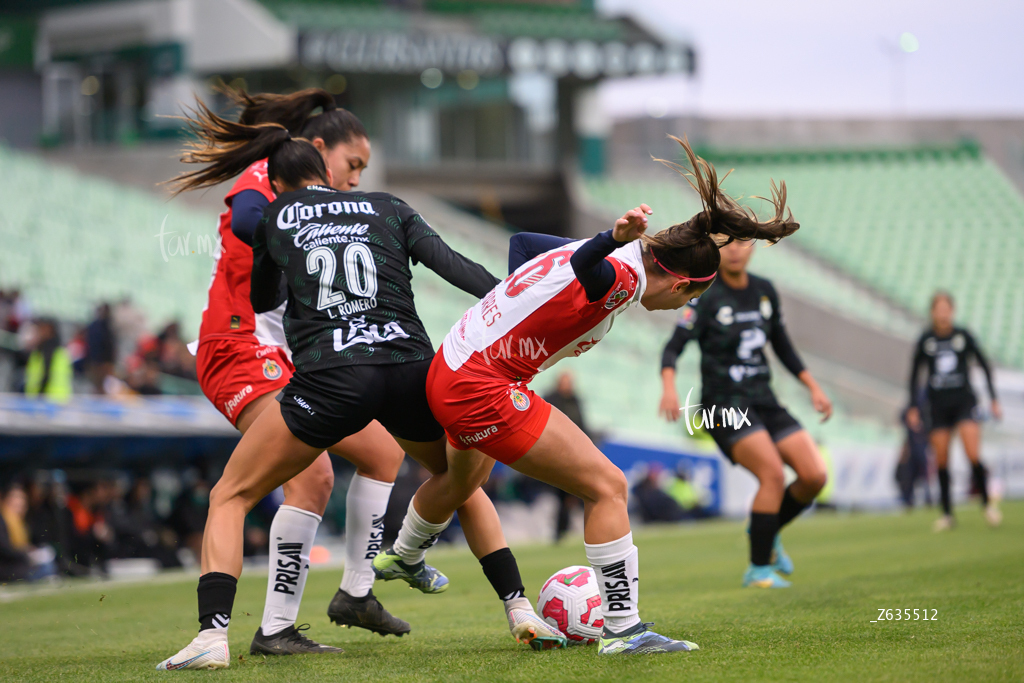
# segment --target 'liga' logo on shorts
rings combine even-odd
[[[263,373],[266,379],[271,380],[276,380],[282,376],[282,369],[273,359],[267,359],[263,365]]]
[[[510,395],[513,405],[518,411],[524,411],[528,409],[530,405],[530,400],[527,394],[518,389],[512,389]]]

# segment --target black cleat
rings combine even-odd
[[[258,628],[250,647],[250,654],[279,655],[308,654],[340,654],[345,651],[339,648],[318,643],[304,636],[302,632],[309,629],[309,624],[304,624],[296,628],[294,624],[273,635],[265,636],[262,631],[262,627]]]
[[[371,591],[364,597],[356,598],[339,589],[329,605],[327,613],[331,621],[343,626],[364,628],[382,636],[392,634],[399,637],[412,631],[409,623],[392,615],[384,608]]]

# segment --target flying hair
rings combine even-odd
[[[695,278],[706,277],[716,272],[720,262],[719,248],[735,240],[763,239],[773,244],[800,229],[786,205],[787,193],[785,181],[777,184],[771,180],[771,199],[756,197],[772,203],[775,214],[765,221],[759,220],[753,210],[740,204],[720,188],[727,174],[720,181],[713,165],[694,153],[687,139],[670,136],[681,145],[688,159],[689,167],[666,159],[653,158],[682,175],[701,198],[702,210],[685,222],[674,225],[654,235],[642,237],[646,250],[669,270],[678,273],[684,273]]]
[[[268,159],[268,175],[271,180],[279,180],[288,187],[295,187],[304,181],[315,179],[327,184],[327,168],[321,153],[306,139],[293,137],[287,128],[278,123],[258,123],[250,125],[225,119],[217,115],[198,99],[196,107],[187,109],[191,116],[182,117],[195,139],[186,145],[180,160],[185,163],[204,164],[203,168],[183,173],[170,181],[175,195],[188,190],[211,187],[231,179],[244,171],[252,164],[263,159]]]

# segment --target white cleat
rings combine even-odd
[[[565,648],[567,644],[567,639],[565,635],[538,616],[527,598],[521,597],[505,603],[507,616],[511,633],[518,643],[525,643],[535,650],[543,650]]]
[[[943,532],[951,530],[955,526],[954,518],[950,515],[944,515],[935,521],[933,525],[933,532]]]
[[[156,666],[156,670],[212,669],[228,668],[230,659],[226,630],[214,629],[207,629],[199,633],[188,646],[175,655],[165,660]]]
[[[998,508],[995,503],[990,503],[985,507],[984,515],[987,522],[993,528],[1000,526],[1004,517]]]

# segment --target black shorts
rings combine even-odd
[[[432,360],[385,365],[357,365],[328,368],[306,373],[296,372],[278,396],[284,420],[292,434],[308,445],[318,448],[327,448],[344,438],[360,431],[376,418],[393,436],[411,441],[430,442],[444,437],[444,430],[431,413],[426,396],[426,379]]]
[[[741,417],[739,429],[735,424],[723,424],[721,418],[721,409],[723,405],[728,409],[731,404],[727,401],[719,403],[705,399],[703,405],[716,405],[715,426],[707,430],[722,452],[730,461],[734,462],[731,451],[734,445],[741,439],[759,430],[766,430],[774,443],[802,429],[800,423],[779,404],[757,404],[745,409],[745,421]],[[737,415],[738,408],[734,407],[732,415]]]
[[[931,400],[929,405],[931,418],[930,429],[950,429],[954,427],[960,422],[968,420],[977,421],[977,399],[973,396],[967,396],[954,401]]]

